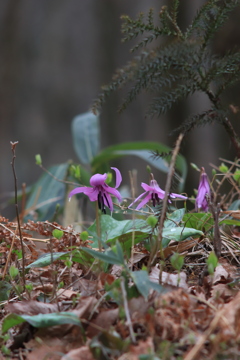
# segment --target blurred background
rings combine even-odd
[[[123,66],[131,57],[129,50],[135,42],[121,44],[121,15],[125,14],[135,17],[140,11],[145,12],[152,6],[155,10],[157,15],[162,5],[166,4],[168,0],[90,0],[86,1],[72,0],[1,0],[0,5],[0,160],[0,195],[3,200],[14,188],[11,164],[11,155],[10,141],[19,141],[16,151],[17,155],[16,166],[19,188],[24,181],[29,186],[38,179],[42,172],[35,164],[35,154],[41,154],[44,166],[62,163],[70,159],[78,161],[73,149],[70,127],[73,117],[89,110],[102,85],[109,82],[116,68]],[[102,110],[101,117],[101,148],[126,141],[158,141],[170,146],[174,144],[175,138],[169,136],[169,132],[191,113],[198,112],[208,106],[207,99],[198,94],[159,119],[144,118],[149,100],[148,95],[143,94],[120,115],[116,112],[124,93],[118,92],[113,94]],[[194,131],[184,143],[182,153],[186,158],[188,163],[194,162],[210,171],[209,163],[220,164],[219,156],[233,161],[235,154],[228,137],[220,126],[214,124],[199,130]],[[240,46],[240,10],[238,9],[219,32],[213,42],[214,52],[224,53],[227,49]],[[199,7],[204,4],[206,0],[181,0],[180,23],[183,29],[188,25]],[[125,175],[134,168],[145,172],[146,165],[132,157],[119,163],[119,168]],[[191,195],[193,187],[198,187],[198,173],[190,168],[185,191]],[[227,100],[239,107],[239,86],[235,86]],[[232,120],[235,129],[239,134],[239,114],[234,114]],[[1,214],[8,215],[2,207]],[[144,179],[138,174],[139,183]],[[126,176],[124,183],[130,182]]]

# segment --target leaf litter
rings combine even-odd
[[[8,332],[10,338],[6,341],[13,357],[21,359],[123,359],[137,359],[142,356],[158,356],[171,360],[180,359],[189,360],[215,356],[219,351],[229,353],[229,348],[234,346],[235,353],[239,351],[236,345],[240,339],[240,327],[238,321],[240,311],[239,284],[240,274],[235,259],[229,253],[220,259],[213,275],[208,275],[203,278],[203,284],[199,286],[199,275],[203,272],[202,258],[207,259],[208,239],[196,238],[177,243],[171,242],[168,251],[177,251],[185,255],[185,264],[179,273],[173,268],[168,260],[170,253],[165,252],[166,258],[163,272],[158,264],[150,268],[149,281],[158,284],[161,270],[161,283],[166,292],[160,293],[152,289],[147,296],[143,296],[136,289],[133,283],[129,283],[129,291],[134,293],[129,294],[127,304],[136,342],[131,341],[130,330],[121,298],[120,286],[116,284],[122,276],[122,266],[114,264],[107,271],[100,268],[97,262],[72,261],[70,266],[66,266],[66,259],[60,257],[42,267],[45,263],[40,263],[40,267],[29,267],[26,274],[26,283],[31,285],[31,289],[18,294],[15,287],[18,279],[10,279],[13,286],[9,292],[8,301],[2,301],[2,326],[10,314],[17,314]],[[78,234],[70,227],[65,228],[56,223],[42,222],[30,222],[23,226],[25,247],[27,254],[26,261],[29,266],[43,254],[49,254],[49,244],[51,240],[52,252],[72,253],[72,248],[91,248],[91,238],[83,242]],[[2,218],[3,224],[0,228],[6,243],[1,259],[3,266],[9,251],[7,246],[13,239],[13,234],[16,224]],[[136,272],[146,263],[149,254],[136,244],[134,254],[129,264]],[[54,314],[76,316],[80,325],[65,319],[57,322]],[[65,233],[62,239],[51,239],[52,230],[57,227]],[[21,263],[13,252],[10,261],[21,270]],[[18,316],[26,317],[23,322],[14,324]],[[47,315],[50,326],[43,327],[43,321]],[[41,325],[32,326],[35,316]],[[19,239],[15,238],[16,249],[20,249]],[[54,320],[51,324],[50,314]]]

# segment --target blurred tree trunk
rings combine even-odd
[[[11,155],[10,141],[14,141],[18,140],[17,131],[18,124],[14,124],[17,117],[17,96],[18,96],[17,92],[19,77],[19,59],[18,55],[19,45],[19,15],[22,5],[22,1],[9,0],[5,1],[2,1],[0,5],[0,63],[0,155],[0,171],[1,175],[0,186],[0,196],[6,198],[6,193],[9,189],[13,190],[13,181],[12,170],[10,166],[11,159],[12,153]]]

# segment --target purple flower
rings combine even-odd
[[[208,202],[210,198],[211,192],[210,186],[207,175],[205,172],[205,170],[202,166],[201,172],[199,185],[198,189],[198,193],[196,199],[195,205],[196,211],[200,210],[200,208],[203,212],[207,212],[208,210],[209,205]]]
[[[128,207],[130,207],[141,198],[144,196],[146,197],[140,202],[136,208],[136,210],[138,210],[144,206],[147,202],[152,201],[153,206],[160,203],[160,199],[164,199],[165,195],[165,191],[162,190],[159,186],[156,180],[152,179],[150,182],[150,186],[145,183],[141,183],[142,188],[146,191],[143,193],[132,202]],[[187,197],[178,194],[172,193],[169,194],[170,198],[175,199],[173,198],[178,198],[187,199]]]
[[[69,193],[69,198],[78,193],[82,193],[88,196],[91,201],[98,201],[98,205],[100,210],[104,213],[106,213],[105,205],[113,212],[113,203],[110,195],[115,196],[118,200],[120,202],[123,200],[118,190],[115,189],[119,187],[122,180],[121,172],[115,167],[110,167],[115,171],[116,175],[116,183],[115,188],[108,186],[105,182],[107,178],[107,174],[97,174],[93,175],[90,179],[90,185],[93,187],[87,187],[85,186],[76,188]]]

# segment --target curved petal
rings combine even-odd
[[[105,184],[103,186],[104,192],[109,193],[116,197],[120,203],[122,200],[122,198],[118,190],[109,186]]]
[[[143,189],[147,192],[148,191],[152,191],[153,192],[155,190],[153,186],[149,186],[148,184],[142,182],[141,185]]]
[[[118,188],[120,185],[122,181],[122,176],[120,172],[117,168],[113,167],[110,168],[113,169],[115,171],[116,175],[116,183],[115,188]]]
[[[92,191],[88,193],[86,193],[84,194],[88,196],[90,201],[97,201],[98,199],[99,190],[97,188],[93,188],[92,190],[91,188]]]
[[[93,189],[89,187],[78,187],[74,189],[69,193],[68,197],[69,195],[69,198],[78,193],[85,193],[83,194],[88,195],[90,191],[91,193]]]
[[[136,198],[128,207],[129,208],[134,204],[141,198],[145,195],[147,195],[147,192],[145,192],[143,193]],[[151,196],[148,198],[151,199]]]
[[[174,193],[170,193],[170,197],[173,198],[180,198],[185,200],[188,199],[187,197],[179,194]]]
[[[94,187],[95,186],[103,185],[105,182],[107,178],[107,174],[106,173],[104,174],[98,174],[98,173],[94,175],[90,178],[90,185]]]
[[[110,195],[108,193],[104,192],[103,197],[104,205],[108,207],[109,207],[110,210],[113,211],[113,204],[112,199]]]
[[[139,210],[141,208],[151,200],[151,195],[148,194],[139,204],[136,208],[136,210]]]

